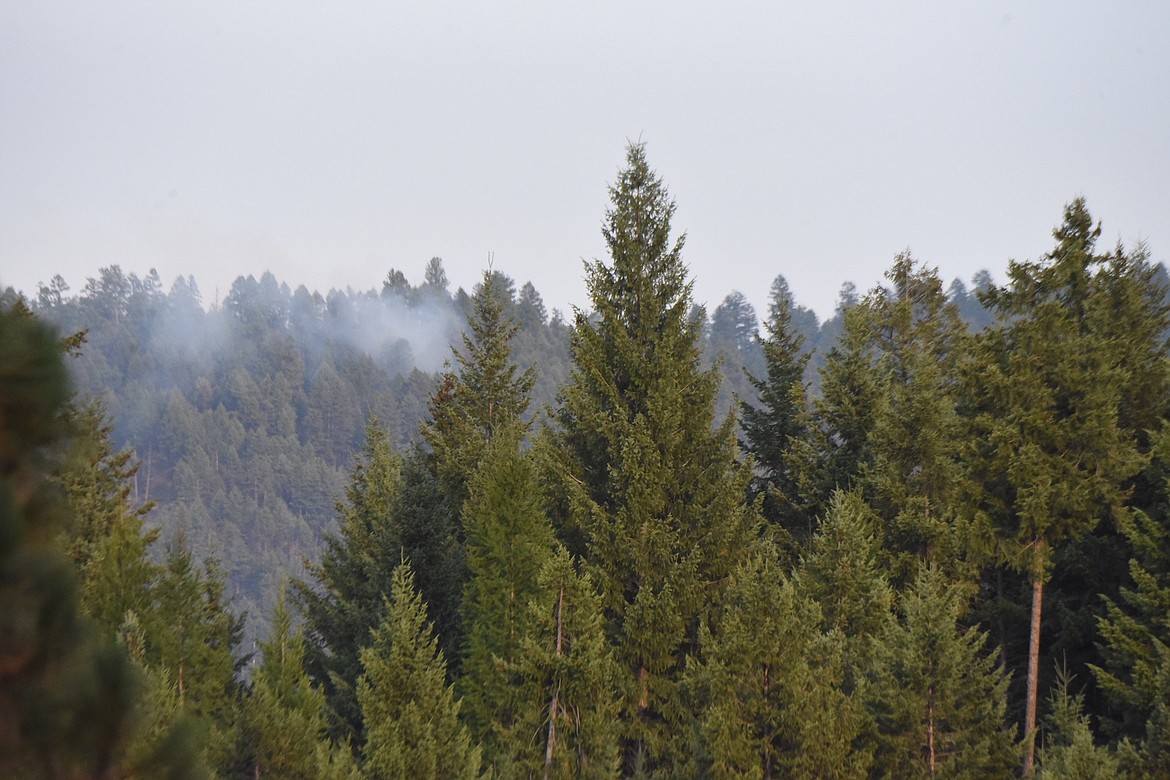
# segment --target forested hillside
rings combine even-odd
[[[57,622],[16,619],[0,645],[0,769],[26,776],[75,776],[362,777],[1170,777],[1170,374],[1166,272],[1140,247],[1100,247],[1101,228],[1080,198],[1066,205],[1043,258],[1010,263],[1003,285],[980,273],[969,291],[906,252],[892,259],[884,284],[862,295],[846,283],[835,315],[821,324],[776,276],[762,323],[744,295],[733,292],[709,313],[694,303],[669,191],[635,144],[615,182],[602,225],[609,256],[586,264],[589,304],[569,317],[547,312],[537,291],[489,268],[473,291],[451,291],[440,260],[430,260],[417,287],[396,270],[369,292],[292,290],[271,275],[238,279],[222,305],[204,306],[192,278],[171,285],[106,268],[75,293],[58,277],[27,301],[7,292],[2,313],[0,448],[5,482],[0,558],[5,616],[57,614]],[[111,714],[96,736],[83,716],[103,703]],[[53,669],[65,665],[85,684],[65,692]],[[79,393],[68,400],[65,370]]]

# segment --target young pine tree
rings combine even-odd
[[[73,522],[68,539],[68,552],[79,578],[83,608],[97,623],[105,636],[112,638],[130,611],[142,617],[152,606],[152,588],[161,571],[149,557],[149,547],[157,540],[158,530],[145,530],[144,519],[154,504],[148,503],[134,506],[131,501],[131,489],[138,465],[129,449],[115,452],[111,439],[112,427],[100,404],[94,402],[69,411],[67,420],[75,438],[75,449],[58,479],[65,492]]]
[[[328,774],[329,768],[348,759],[356,777],[356,767],[348,746],[337,746],[326,738],[326,702],[320,690],[313,686],[304,668],[305,642],[303,630],[294,631],[283,593],[274,614],[272,632],[268,640],[260,644],[261,662],[254,675],[252,690],[244,705],[242,746],[249,758],[248,776],[254,778],[280,778],[284,780],[309,780]]]
[[[519,683],[515,676],[514,667],[523,642],[530,629],[529,602],[539,596],[539,575],[553,553],[555,538],[545,510],[537,472],[530,455],[521,451],[521,430],[518,425],[509,431],[497,431],[469,484],[469,496],[462,513],[467,531],[466,547],[469,576],[463,601],[467,644],[460,682],[467,721],[491,762],[500,751],[496,732],[510,727],[522,704],[517,700]]]
[[[715,778],[808,776],[842,778],[865,778],[873,755],[864,737],[869,724],[859,696],[846,693],[839,632],[822,633],[819,607],[798,594],[774,554],[763,551],[733,574],[725,611],[701,633],[702,661],[688,669],[688,679],[705,705],[701,722],[701,734],[709,774]]]
[[[649,169],[643,145],[632,145],[611,197],[603,229],[612,264],[596,261],[588,266],[587,281],[595,314],[578,313],[571,344],[574,365],[571,381],[564,391],[551,444],[551,474],[561,530],[583,556],[602,593],[608,631],[623,677],[621,692],[624,764],[629,772],[636,764],[651,772],[668,772],[687,757],[685,742],[693,728],[678,687],[687,654],[696,650],[697,630],[702,617],[721,601],[726,577],[746,555],[758,519],[744,500],[749,473],[737,464],[733,418],[713,430],[718,375],[701,369],[697,343],[701,321],[691,318],[691,288],[681,256],[682,239],[672,240],[670,221],[676,207],[659,178]]]
[[[1014,730],[1006,721],[1008,679],[997,658],[986,651],[986,634],[973,627],[964,629],[960,624],[965,599],[963,589],[948,581],[943,572],[934,566],[922,568],[912,585],[900,595],[900,618],[882,638],[873,688],[869,693],[879,726],[879,748],[875,763],[883,776],[911,778],[917,777],[982,778],[1015,776],[1019,758]]]
[[[618,703],[616,695],[618,672],[606,639],[600,599],[587,574],[579,573],[567,550],[558,545],[555,553],[547,557],[539,575],[537,596],[528,603],[528,629],[516,658],[508,670],[517,684],[514,717],[499,733],[503,751],[500,775],[539,778],[576,778],[598,780],[618,777]]]
[[[207,559],[202,568],[195,565],[192,554],[181,538],[167,552],[162,574],[155,589],[157,603],[144,626],[147,665],[165,672],[173,682],[180,705],[189,716],[204,744],[203,755],[209,767],[217,773],[230,776],[236,769],[243,689],[238,675],[246,659],[237,653],[243,630],[243,616],[231,613],[224,599],[224,579],[215,560]]]
[[[446,680],[446,663],[426,618],[426,607],[415,589],[410,565],[404,562],[395,568],[384,620],[374,632],[372,644],[361,649],[363,673],[358,681],[357,694],[366,728],[363,770],[368,780],[456,780],[481,777],[481,751],[459,719],[460,704]]]

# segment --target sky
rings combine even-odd
[[[678,204],[673,227],[687,236],[683,255],[694,279],[694,298],[711,309],[737,289],[763,314],[771,281],[782,273],[798,302],[828,317],[844,281],[869,290],[905,248],[948,281],[986,269],[1000,281],[1009,259],[1035,260],[1049,249],[1065,203],[1081,195],[1103,227],[1103,244],[1147,242],[1155,262],[1170,257],[1170,3],[1159,1],[892,2],[443,2],[247,0],[65,2],[0,0],[0,283],[35,295],[36,285],[60,273],[76,292],[105,265],[141,275],[156,267],[167,289],[176,276],[194,275],[206,302],[226,294],[236,276],[271,271],[290,287],[376,289],[392,267],[419,284],[429,257],[441,257],[453,287],[472,288],[489,261],[520,284],[531,280],[550,309],[589,308],[582,263],[606,257],[600,226],[628,143],[639,141]]]

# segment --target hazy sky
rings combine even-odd
[[[1104,242],[1147,240],[1156,261],[1170,258],[1170,2],[635,2],[316,2],[236,0],[59,3],[0,0],[0,282],[34,294],[36,284],[60,272],[77,292],[99,267],[115,263],[140,274],[157,267],[167,288],[176,275],[194,274],[206,299],[225,294],[235,276],[271,270],[290,286],[373,288],[395,267],[417,284],[429,257],[441,256],[454,286],[472,287],[492,252],[498,269],[537,286],[549,307],[587,306],[581,260],[604,256],[599,227],[628,138],[646,140],[649,158],[676,198],[697,300],[712,308],[737,288],[762,312],[771,279],[784,273],[798,301],[828,315],[843,281],[869,289],[904,247],[950,279],[988,268],[999,279],[1009,258],[1034,259],[1047,250],[1064,203],[1081,194],[1104,226]]]

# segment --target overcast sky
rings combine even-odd
[[[999,280],[1009,258],[1035,259],[1048,249],[1064,203],[1081,194],[1104,227],[1104,242],[1147,240],[1155,260],[1170,258],[1170,2],[634,2],[315,2],[236,0],[59,3],[0,0],[0,282],[31,293],[58,272],[77,290],[105,264],[140,273],[157,267],[167,289],[176,275],[194,274],[206,300],[225,294],[235,276],[272,271],[291,286],[375,288],[393,267],[418,284],[429,257],[442,257],[453,286],[472,287],[489,257],[520,284],[532,280],[550,308],[587,307],[581,260],[604,256],[600,224],[627,141],[640,139],[678,204],[675,227],[688,233],[685,256],[695,279],[695,298],[712,309],[732,290],[741,290],[762,314],[771,279],[784,273],[798,300],[827,316],[847,279],[867,290],[905,247],[951,280],[987,267]]]

